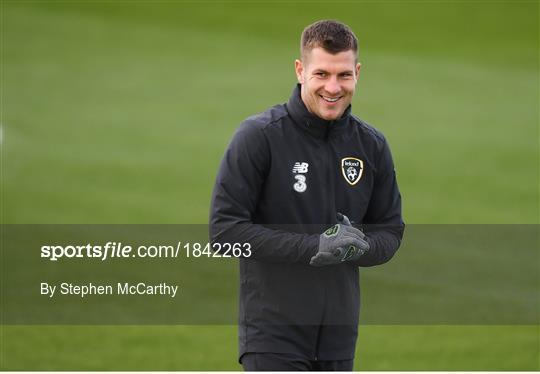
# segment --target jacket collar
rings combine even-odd
[[[326,139],[344,130],[349,122],[351,109],[351,105],[346,109],[341,118],[331,121],[325,120],[309,112],[303,101],[302,101],[300,93],[301,85],[297,84],[286,106],[288,111],[294,122],[297,125],[312,135],[320,139]]]

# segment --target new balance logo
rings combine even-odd
[[[295,182],[293,185],[294,190],[299,193],[305,192],[307,188],[307,179],[305,174],[307,174],[309,165],[307,162],[296,162],[292,169],[292,173],[295,174],[294,177]]]
[[[296,162],[293,167],[292,172],[295,173],[301,173],[303,174],[308,172],[308,170],[309,164],[306,162]]]

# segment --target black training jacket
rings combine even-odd
[[[300,88],[298,84],[287,104],[277,105],[244,121],[236,132],[223,157],[213,190],[210,217],[210,234],[213,242],[242,243],[247,242],[252,245],[252,256],[240,260],[239,353],[256,352],[291,353],[313,360],[331,360],[350,359],[354,357],[360,303],[359,266],[373,266],[389,261],[400,245],[404,227],[401,212],[401,200],[389,147],[383,135],[371,126],[350,114],[350,106],[339,120],[325,121],[311,114],[300,99]],[[355,263],[347,262],[337,265],[317,268],[309,265],[310,258],[317,253],[319,234],[336,221],[336,212],[343,213],[366,233],[371,250]]]

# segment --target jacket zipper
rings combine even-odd
[[[334,121],[330,121],[329,128],[327,131],[325,142],[325,146],[327,154],[327,174],[329,186],[329,190],[327,195],[330,203],[329,207],[330,221],[329,223],[335,223],[336,219],[335,192],[335,185],[333,165],[332,148],[330,133],[332,130],[332,126],[334,126]]]

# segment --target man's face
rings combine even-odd
[[[351,50],[340,52],[335,55],[325,51],[323,48],[317,47],[306,53],[301,60],[295,60],[295,69],[298,81],[301,85],[301,97],[308,110],[315,115],[326,120],[334,120],[340,118],[351,102],[353,97],[360,69],[360,63],[356,63],[356,54]]]

